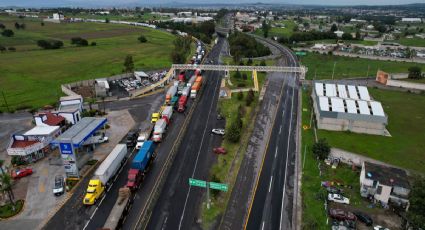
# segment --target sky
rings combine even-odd
[[[0,0],[0,7],[9,6],[36,7],[42,7],[75,6],[85,7],[98,6],[124,6],[128,4],[132,6],[137,5],[144,6],[142,5],[163,4],[172,2],[191,3],[211,3],[210,0],[134,0]],[[425,0],[349,0],[276,0],[234,0],[230,3],[251,3],[255,2],[270,3],[278,3],[299,4],[308,5],[306,4],[321,5],[389,5],[398,4],[421,3],[425,3]],[[215,0],[214,3],[229,3],[229,0]]]

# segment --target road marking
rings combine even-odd
[[[273,180],[273,176],[271,176],[271,178],[269,186],[269,193],[270,193]]]
[[[193,179],[196,170],[198,161],[202,147],[204,139],[208,125],[208,123],[211,112],[209,112],[207,116],[207,121],[202,137],[200,147],[198,151],[195,163],[195,166],[193,170],[191,178],[192,177]],[[189,190],[188,190],[182,213],[179,223],[179,227],[178,228],[179,230],[181,229],[181,225],[184,218],[186,206],[187,206],[187,203],[191,189],[191,186],[189,186]],[[219,85],[219,81],[216,81],[216,86],[214,87],[214,91],[212,103],[211,103],[209,111],[212,109],[215,96],[216,96],[216,92],[218,91],[217,86]]]
[[[278,147],[276,147],[274,158],[276,158],[278,150]]]
[[[285,172],[284,181],[284,185],[282,194],[281,213],[280,218],[280,222],[279,229],[281,230],[282,228],[282,224],[283,208],[285,196],[286,188],[287,170],[288,163],[289,149],[289,144],[291,137],[291,131],[293,112],[294,93],[294,89],[295,89],[293,86],[292,91],[292,98],[290,112],[290,122],[288,132],[287,150],[286,155]]]
[[[265,222],[263,220],[262,224],[262,228],[260,229],[264,230]]]
[[[281,134],[282,126],[282,124],[279,129],[279,136]]]

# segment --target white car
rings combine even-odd
[[[212,133],[219,135],[224,135],[225,133],[224,129],[212,129]]]
[[[53,194],[56,196],[60,196],[60,195],[64,194],[65,190],[65,185],[63,176],[59,175],[58,174],[55,178],[53,190]]]
[[[374,227],[374,230],[390,230],[390,229],[382,227],[383,226],[378,225]]]
[[[329,193],[328,196],[328,200],[331,201],[338,203],[347,204],[349,204],[349,199],[339,194]]]

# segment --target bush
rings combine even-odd
[[[46,41],[48,40],[38,40],[37,43],[38,46],[44,49],[58,49],[62,47],[64,45],[62,41],[56,40]]]
[[[408,70],[409,74],[408,72],[408,78],[414,79],[418,79],[422,77],[421,68],[418,66],[411,66],[413,67],[409,67]]]
[[[142,43],[146,43],[147,41],[146,37],[144,35],[140,35],[142,36],[138,37],[138,40]]]
[[[95,42],[91,42],[91,46],[96,46],[98,44]]]
[[[247,80],[247,74],[245,72],[242,76],[243,81],[244,80]]]
[[[261,66],[266,66],[266,64],[265,60],[261,60],[260,65]]]
[[[313,150],[312,148],[313,153],[319,160],[323,160],[327,158],[330,152],[330,147],[326,140],[327,139],[321,138],[323,139],[319,139],[318,142],[313,145]]]
[[[250,106],[254,100],[255,95],[254,94],[253,90],[251,88],[248,92],[246,99],[246,106]]]
[[[234,74],[234,78],[237,79],[241,79],[241,73],[238,71],[237,70]]]
[[[242,100],[244,96],[243,94],[244,93],[240,91],[240,92],[237,93],[237,98],[238,100]]]
[[[250,66],[253,64],[253,61],[250,57],[247,62],[247,65]]]
[[[16,49],[15,47],[8,47],[8,50],[13,52],[17,50]]]
[[[80,37],[75,37],[71,38],[71,44],[73,44],[79,46],[88,46],[88,44],[89,44],[87,40]]]
[[[0,52],[2,52],[6,51],[6,47],[5,47],[1,45],[0,46]]]
[[[226,134],[226,138],[231,142],[236,143],[239,141],[241,134],[241,128],[237,121],[233,121],[230,125],[228,129]]]
[[[12,157],[11,161],[12,165],[21,166],[21,165],[25,165],[27,163],[23,160],[22,159],[22,158],[18,156],[12,156]]]
[[[9,29],[5,29],[1,34],[2,34],[2,36],[7,37],[11,37],[15,34],[14,33],[13,31]]]

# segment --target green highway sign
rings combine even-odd
[[[209,187],[212,189],[220,190],[226,192],[228,191],[228,185],[226,184],[211,182],[209,182]]]
[[[206,188],[207,186],[207,182],[205,181],[195,179],[191,178],[189,178],[189,184],[190,186],[194,186]]]
[[[306,56],[306,52],[295,52],[296,55],[301,56]]]

